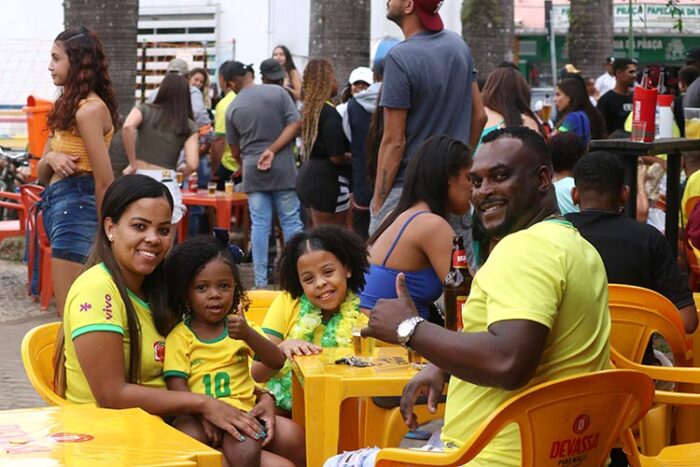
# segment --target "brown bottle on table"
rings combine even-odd
[[[453,239],[452,257],[451,268],[444,282],[445,324],[445,328],[455,331],[461,331],[463,327],[462,318],[462,306],[467,300],[471,288],[472,276],[469,271],[463,239],[460,235],[455,235]]]

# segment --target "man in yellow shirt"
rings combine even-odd
[[[700,151],[691,151],[683,154],[683,168],[687,178],[683,192],[680,212],[681,210],[680,221],[684,229],[687,222],[687,218],[690,214],[690,212],[686,212],[686,204],[691,197],[700,197]]]
[[[397,279],[398,299],[380,301],[371,312],[369,326],[362,334],[411,347],[430,362],[404,389],[400,410],[411,428],[416,426],[413,404],[420,393],[429,393],[429,405],[433,410],[447,381],[449,386],[442,440],[445,450],[456,450],[473,435],[481,423],[503,402],[533,385],[567,376],[605,369],[608,365],[610,321],[607,299],[607,283],[604,266],[596,250],[559,214],[553,185],[551,160],[546,144],[540,135],[524,127],[498,129],[485,137],[471,171],[473,206],[488,235],[497,242],[484,266],[475,274],[470,295],[463,312],[464,331],[453,332],[420,319],[406,290],[402,274]],[[519,434],[516,426],[511,425],[499,433],[469,465],[517,466],[521,464]]]
[[[239,171],[240,167],[238,163],[233,157],[230,148],[226,142],[226,122],[225,124],[226,111],[236,96],[236,94],[227,84],[231,77],[226,75],[226,69],[232,61],[226,61],[220,65],[218,72],[219,84],[224,96],[217,104],[215,108],[215,118],[214,137],[210,151],[212,170],[217,176],[217,190],[223,190],[225,181],[230,180],[232,175]]]

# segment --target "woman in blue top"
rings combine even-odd
[[[383,221],[368,241],[370,269],[365,276],[365,287],[360,296],[360,307],[366,313],[373,308],[377,300],[384,298],[396,298],[395,280],[398,273],[404,272],[409,292],[421,316],[428,319],[430,306],[442,293],[442,284],[450,268],[453,230],[446,219],[447,213],[465,215],[470,208],[471,185],[469,170],[472,163],[471,152],[468,146],[457,140],[447,136],[434,136],[427,140],[417,151],[408,165],[401,198],[396,208]]]
[[[591,139],[602,139],[606,137],[605,124],[600,113],[590,102],[583,80],[578,77],[570,77],[561,79],[555,88],[555,105],[557,109],[557,119],[555,123],[555,132],[574,132],[581,138],[587,146]]]

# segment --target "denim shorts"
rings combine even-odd
[[[85,263],[96,235],[98,224],[95,193],[95,183],[93,177],[88,175],[66,178],[54,183],[44,190],[41,203],[44,225],[51,244],[52,258],[62,259],[77,263]]]

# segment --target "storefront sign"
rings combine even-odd
[[[655,4],[633,3],[632,8],[633,29],[637,32],[653,32],[657,33],[664,32],[669,33],[677,31],[676,27],[680,18],[684,33],[700,33],[700,5],[679,5],[680,15],[671,16],[672,9],[663,4]],[[554,5],[552,15],[552,21],[556,32],[568,32],[570,5]],[[629,26],[629,5],[623,4],[613,5],[614,27],[616,32],[626,31]]]
[[[683,65],[686,59],[685,55],[688,50],[695,47],[700,47],[700,36],[639,36],[634,39],[634,57],[642,63],[647,63]],[[549,44],[545,36],[525,35],[519,35],[520,46],[519,51],[519,58],[528,60],[530,62],[547,62],[549,58]],[[618,57],[627,57],[629,38],[622,35],[615,35],[613,43],[613,56]],[[558,34],[556,44],[557,62],[566,63],[568,56],[567,37]]]

